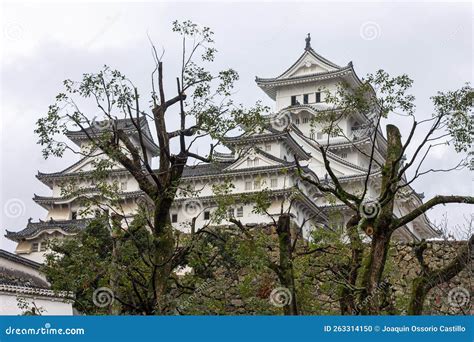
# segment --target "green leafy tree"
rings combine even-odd
[[[177,74],[174,95],[168,96],[172,91],[164,84],[164,60],[152,45],[155,67],[151,74],[150,109],[143,105],[138,90],[128,78],[119,71],[106,67],[96,73],[85,74],[79,82],[64,80],[65,91],[57,95],[55,103],[50,106],[47,115],[38,120],[36,129],[45,159],[51,156],[61,157],[66,150],[95,158],[95,167],[105,175],[94,188],[100,195],[95,196],[97,206],[116,198],[115,204],[119,205],[120,197],[114,195],[116,188],[107,181],[106,173],[116,165],[126,169],[136,181],[146,200],[141,205],[146,220],[151,232],[148,251],[153,255],[142,255],[148,268],[144,282],[149,292],[146,298],[153,298],[152,309],[144,312],[157,314],[168,313],[168,299],[174,271],[185,263],[186,255],[192,246],[192,240],[185,246],[179,240],[179,234],[173,228],[170,221],[170,210],[178,193],[192,191],[181,183],[184,167],[193,160],[208,164],[213,161],[215,148],[226,133],[241,126],[251,129],[255,127],[264,108],[258,103],[250,109],[245,109],[231,99],[232,91],[239,76],[235,70],[229,69],[213,73],[205,67],[213,62],[217,51],[214,47],[213,32],[207,27],[201,27],[189,21],[179,22],[175,21],[172,28],[181,38],[182,46],[181,67]],[[142,121],[149,121],[158,142],[159,166],[154,170],[148,149],[147,134]],[[87,138],[80,151],[64,142],[60,137],[72,128],[79,129]],[[202,139],[209,139],[213,141],[207,155],[194,152],[195,145]],[[138,135],[138,143],[130,138],[120,120],[128,120]],[[87,194],[88,189],[64,186],[64,194],[70,195]],[[117,217],[123,216],[115,205],[111,205]],[[179,123],[174,131],[169,129],[175,122]],[[100,117],[92,116],[98,109]],[[117,246],[113,245],[112,255]],[[108,158],[96,158],[102,155]],[[119,231],[118,227],[112,231]]]

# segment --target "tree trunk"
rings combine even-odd
[[[428,278],[423,276],[413,279],[413,286],[409,304],[408,311],[408,315],[421,315],[423,311],[424,302],[429,291],[429,288],[426,287]]]
[[[167,294],[169,278],[172,271],[170,261],[174,253],[175,245],[169,212],[164,216],[161,211],[155,214],[155,223],[160,225],[159,229],[155,228],[154,241],[154,266],[153,279],[152,277],[155,302],[155,314],[163,314],[166,306],[166,300],[165,295]]]
[[[284,313],[286,315],[298,315],[297,299],[296,294],[294,274],[292,252],[292,250],[290,220],[290,214],[282,214],[279,218],[277,228],[277,232],[279,240],[279,252],[280,256],[279,269],[279,279],[282,285],[288,289],[291,295],[289,303],[283,307]]]
[[[120,228],[120,221],[113,215],[111,219],[112,225],[111,224],[112,232],[111,230],[112,244],[112,252],[111,269],[111,273],[109,282],[113,295],[113,296],[117,296],[118,292],[118,276],[117,255],[117,251],[120,247],[119,242],[120,244],[117,234]],[[120,315],[120,305],[118,301],[113,299],[109,308],[109,315]]]
[[[340,296],[340,301],[339,299],[341,315],[350,315],[358,313],[358,309],[355,302],[355,298],[353,289],[355,288],[361,264],[363,252],[363,246],[358,229],[358,225],[360,218],[358,215],[354,215],[346,224],[346,230],[350,240],[351,254],[351,259],[349,264],[345,267],[347,270],[347,276],[345,280],[348,285],[341,285]]]
[[[369,270],[367,275],[366,288],[368,293],[372,293],[377,287],[382,278],[388,252],[390,242],[391,234],[390,232],[379,231],[378,233],[374,235],[371,246],[371,250],[368,261],[367,265]]]
[[[366,231],[372,230],[372,241],[370,251],[362,279],[364,289],[359,296],[363,314],[377,314],[380,308],[374,304],[374,293],[380,284],[385,266],[387,254],[390,242],[391,236],[393,232],[391,226],[393,219],[394,204],[398,182],[398,175],[402,150],[401,136],[398,128],[393,125],[387,125],[387,153],[384,165],[382,169],[381,189],[379,199],[382,202],[377,202],[377,214],[373,217],[368,217],[364,219],[363,225]]]
[[[391,234],[382,231],[377,234],[374,234],[371,246],[370,254],[369,254],[364,275],[363,276],[363,285],[364,289],[361,293],[359,299],[361,311],[360,312],[365,315],[368,314],[378,314],[380,310],[380,302],[377,297],[384,295],[385,292],[379,291],[384,270],[390,242]]]
[[[183,171],[187,161],[186,157],[176,156],[172,163],[170,172],[165,174],[160,177],[162,184],[166,184],[165,188],[167,189],[166,193],[161,194],[155,199],[154,206],[154,225],[153,229],[154,243],[154,261],[153,284],[155,304],[155,314],[164,314],[168,304],[166,297],[170,275],[173,270],[171,260],[175,252],[175,239],[170,216],[170,212]]]

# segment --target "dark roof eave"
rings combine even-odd
[[[305,75],[289,77],[290,78],[264,78],[256,77],[255,80],[258,86],[266,87],[286,85],[286,83],[297,82],[301,81],[305,82],[310,81],[322,79],[329,79],[343,76],[352,74],[360,81],[356,76],[354,70],[350,65],[345,67],[337,70],[324,72]]]
[[[32,237],[36,236],[40,233],[44,231],[51,230],[60,230],[67,234],[74,233],[86,227],[91,219],[79,219],[77,220],[62,220],[60,221],[52,220],[41,222],[28,223],[27,227],[20,231],[16,232],[6,231],[5,237],[13,241],[19,242]]]
[[[4,258],[12,261],[17,262],[35,269],[39,269],[42,265],[41,264],[36,262],[17,255],[15,254],[2,249],[0,249],[0,258]],[[7,234],[10,233],[7,230]]]

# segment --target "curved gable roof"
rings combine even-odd
[[[332,71],[336,70],[341,69],[341,67],[318,54],[311,48],[305,49],[304,53],[298,58],[296,62],[280,75],[275,79],[280,79],[290,77],[301,67],[304,66],[304,62],[311,61],[315,62],[328,71]]]

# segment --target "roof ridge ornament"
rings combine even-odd
[[[305,50],[307,51],[311,49],[311,38],[310,33],[308,33],[306,38],[305,39],[306,44],[305,46]]]

